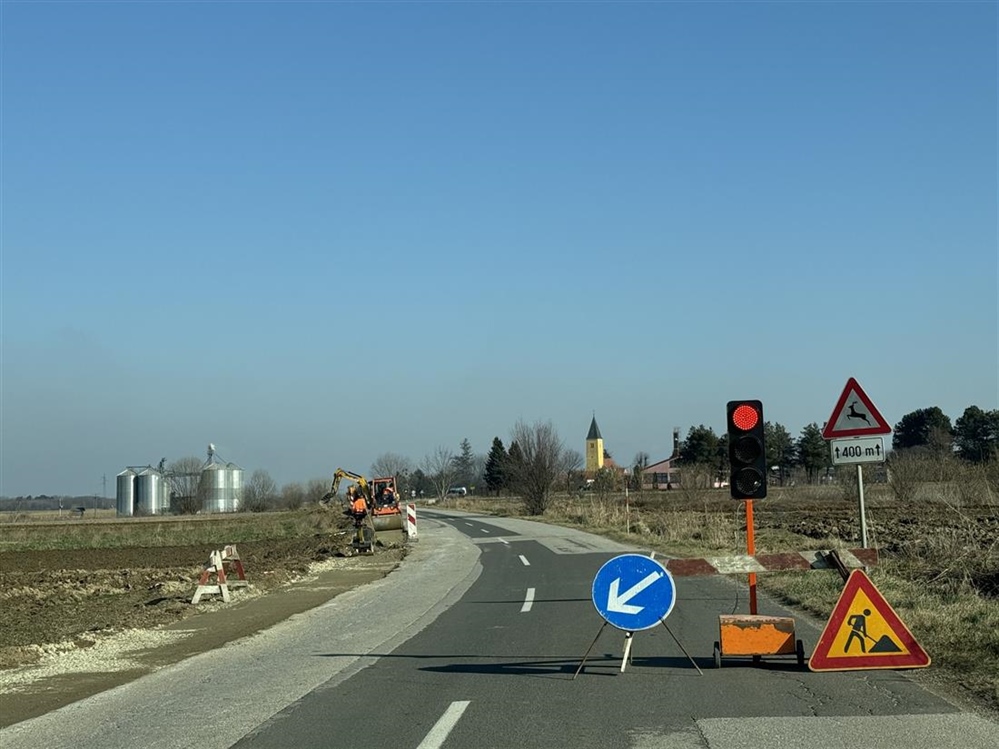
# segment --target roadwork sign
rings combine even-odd
[[[838,439],[830,441],[831,456],[833,465],[885,462],[885,455],[883,437],[868,437],[864,438]]]
[[[598,612],[609,624],[628,632],[635,632],[653,627],[668,616],[674,606],[676,594],[673,578],[663,564],[648,556],[637,554],[625,554],[614,558],[605,563],[596,574],[592,586],[592,600]]]
[[[811,671],[830,671],[919,668],[930,666],[930,658],[864,572],[860,570],[853,570],[821,635],[809,662]]]
[[[891,428],[855,379],[850,377],[829,419],[826,423],[822,433],[823,438],[827,440],[838,438],[891,434]]]

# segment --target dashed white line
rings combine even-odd
[[[454,701],[448,708],[419,745],[416,749],[440,749],[461,716],[471,701]]]
[[[509,545],[509,542],[504,538],[500,538],[499,541],[505,545]]]
[[[481,529],[481,532],[485,534],[489,534],[489,531],[485,529]]]
[[[521,609],[521,613],[529,612],[533,605],[535,594],[535,588],[528,588],[526,593],[526,597]]]
[[[526,566],[530,566],[530,563],[524,555],[520,555],[519,558],[525,567]]]
[[[474,524],[470,522],[465,522],[465,525],[470,527],[474,527]]]

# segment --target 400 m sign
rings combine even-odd
[[[884,442],[882,437],[869,437],[865,438],[845,439],[837,439],[830,441],[831,458],[834,465],[884,462],[885,458]]]

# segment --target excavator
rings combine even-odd
[[[378,477],[370,481],[361,475],[338,467],[334,474],[330,490],[319,502],[328,504],[336,498],[340,484],[344,478],[354,481],[354,494],[363,497],[368,513],[363,517],[355,517],[356,534],[352,544],[355,550],[362,552],[372,552],[377,532],[403,531],[403,518],[398,499],[398,491],[395,477]]]

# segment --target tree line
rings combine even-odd
[[[494,437],[488,454],[476,454],[468,438],[462,439],[456,451],[440,445],[415,465],[409,458],[389,451],[378,456],[369,469],[371,477],[395,476],[402,496],[445,498],[452,487],[464,487],[471,493],[521,495],[528,513],[543,514],[557,485],[569,491],[580,488],[582,455],[565,444],[549,420],[529,424],[519,420],[512,429],[508,448],[499,436]],[[999,410],[986,410],[970,405],[954,423],[937,405],[909,412],[894,426],[891,457],[928,455],[955,459],[972,465],[999,460]],[[766,459],[773,479],[782,484],[794,471],[803,471],[807,481],[814,484],[831,466],[830,449],[817,423],[806,424],[795,439],[780,422],[765,422]],[[274,509],[294,509],[318,501],[330,487],[328,478],[277,485],[265,469],[254,470],[244,487],[239,509],[256,512]],[[717,435],[711,427],[702,424],[690,427],[676,457],[681,476],[705,475],[712,481],[724,480],[729,472],[727,434]],[[172,512],[194,513],[201,509],[200,459],[182,458],[168,467],[174,489]],[[611,470],[597,472],[592,486],[599,491],[617,490],[625,479],[631,488],[640,490],[642,471],[650,465],[648,453],[638,452],[626,478]],[[58,506],[59,498],[39,496],[6,500],[17,506]]]
[[[999,458],[999,410],[986,411],[977,406],[969,406],[953,425],[949,417],[937,406],[914,410],[907,414],[893,427],[892,451],[917,451],[949,456],[974,464],[989,462]],[[765,422],[765,443],[768,468],[781,484],[795,468],[803,470],[809,483],[814,483],[832,465],[828,442],[822,436],[822,428],[814,422],[805,426],[794,439],[785,426],[777,422]],[[702,424],[691,428],[679,447],[678,462],[680,467],[706,466],[715,471],[718,477],[726,477],[729,471],[727,434],[716,435],[713,429]]]

